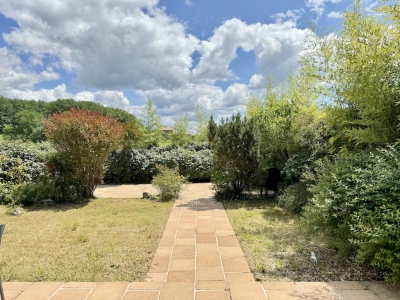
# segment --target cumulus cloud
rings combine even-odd
[[[333,12],[329,12],[327,16],[329,17],[327,18],[338,19],[343,18],[343,14],[342,12],[338,12],[332,11]]]
[[[7,97],[50,101],[60,98],[96,101],[108,106],[118,107],[136,113],[141,108],[131,105],[121,90],[132,90],[146,98],[152,99],[161,115],[170,119],[179,113],[192,111],[197,100],[215,114],[221,116],[245,110],[243,104],[250,92],[264,87],[266,75],[270,74],[278,80],[283,79],[290,68],[296,68],[298,55],[307,31],[296,28],[296,21],[304,11],[295,10],[273,15],[277,23],[267,24],[248,24],[236,18],[226,21],[217,28],[207,41],[186,33],[185,25],[170,17],[163,8],[158,7],[158,0],[93,0],[77,1],[55,0],[1,0],[0,12],[18,23],[19,27],[2,35],[9,48],[0,48],[0,86]],[[238,47],[246,52],[253,51],[258,72],[252,76],[248,84],[234,82],[238,76],[229,67],[235,58]],[[63,83],[52,89],[33,90],[36,83],[59,79],[58,71],[66,71],[77,76],[77,82],[81,87],[92,90],[74,94],[69,92]],[[225,90],[215,85],[219,81],[233,82]],[[29,58],[24,62],[20,59],[21,54]],[[40,67],[41,71],[34,72],[32,66]],[[318,0],[308,0],[317,7]],[[334,3],[339,0],[326,0]],[[198,61],[194,59],[197,53]]]
[[[331,3],[336,4],[342,1],[343,0],[306,0],[306,3],[307,7],[308,7],[319,16],[320,16],[323,14],[326,4],[327,3]]]

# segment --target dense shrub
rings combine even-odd
[[[211,176],[212,160],[212,152],[208,147],[207,143],[189,144],[184,147],[153,147],[149,149],[134,149],[128,152],[122,151],[113,151],[109,157],[109,167],[105,174],[104,179],[104,183],[150,183],[155,175],[158,173],[156,165],[162,165],[172,168],[178,166],[180,175],[184,176],[190,181],[194,182],[205,181],[209,181]]]
[[[179,194],[182,189],[183,185],[186,181],[185,177],[179,174],[177,167],[173,168],[169,168],[164,166],[158,165],[157,168],[159,172],[152,181],[152,185],[158,188],[160,195],[159,193],[160,200],[165,201],[169,201],[178,198]]]
[[[307,185],[302,182],[298,182],[292,185],[291,185],[284,190],[283,193],[278,196],[278,201],[279,205],[292,212],[296,213],[300,213],[305,205],[306,205],[311,198],[312,194],[307,190]]]
[[[330,238],[333,245],[343,252],[354,250],[360,262],[365,262],[385,270],[387,280],[396,283],[400,283],[400,244],[399,240],[400,232],[400,151],[393,147],[373,152],[358,152],[339,155],[334,162],[325,164],[317,171],[317,182],[309,188],[313,195],[313,200],[304,208],[303,220],[312,231],[321,233]]]

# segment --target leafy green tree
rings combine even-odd
[[[206,142],[207,140],[207,134],[208,130],[207,126],[208,126],[209,115],[203,106],[197,101],[195,107],[195,111],[194,111],[197,123],[196,129],[195,140],[198,142]]]
[[[143,136],[143,132],[137,123],[133,122],[129,122],[124,125],[124,135],[123,150],[126,152],[132,150],[133,148],[137,148],[140,147],[142,138]]]
[[[14,125],[6,125],[3,131],[4,134],[7,139],[13,139],[11,140],[20,139],[26,141],[31,141],[35,142],[44,141],[46,138],[44,134],[44,116],[37,112],[29,110],[24,110],[17,113],[15,117]]]
[[[85,189],[83,197],[93,197],[93,193],[96,187],[102,180],[106,165],[107,159],[111,151],[115,149],[122,144],[124,137],[124,129],[122,124],[116,120],[108,116],[104,116],[101,112],[96,112],[72,109],[68,112],[63,112],[55,113],[50,119],[45,122],[46,129],[45,133],[48,139],[62,156],[67,165],[72,171],[74,176]]]
[[[146,146],[157,145],[161,141],[162,137],[162,128],[161,117],[157,113],[157,111],[150,99],[148,99],[145,105],[142,109],[141,115],[142,121],[144,128],[144,132],[143,142]]]
[[[306,41],[301,62],[307,76],[318,82],[317,89],[324,98],[330,101],[327,110],[326,121],[332,132],[331,144],[335,150],[361,148],[382,146],[400,139],[399,122],[400,108],[398,104],[400,97],[399,75],[400,71],[400,25],[398,9],[398,5],[384,5],[377,9],[379,13],[370,14],[364,7],[364,1],[355,0],[353,9],[345,13],[343,25],[339,35],[319,36],[315,33],[311,34]]]
[[[241,118],[240,113],[233,115],[230,120],[222,118],[220,126],[216,124],[212,117],[209,122],[209,137],[210,147],[213,151],[213,164],[212,179],[215,190],[222,194],[232,191],[235,196],[240,196],[245,189],[250,189],[257,172],[260,160],[259,154],[258,133],[256,119]]]
[[[180,116],[176,118],[173,128],[173,132],[170,134],[172,142],[177,145],[181,146],[186,144],[193,140],[190,131],[190,121],[188,115],[189,114],[181,114]]]

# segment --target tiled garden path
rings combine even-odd
[[[210,184],[189,184],[174,205],[145,282],[75,282],[3,283],[7,300],[14,299],[21,300],[85,300],[195,300],[302,300],[307,299],[314,300],[337,299],[360,300],[400,300],[400,291],[388,289],[383,283],[367,282],[258,282],[254,280],[237,239],[222,204],[213,200]],[[153,192],[150,187],[130,185],[115,187],[118,197],[140,197],[143,191]],[[114,187],[103,187],[97,191],[97,197],[108,197]]]

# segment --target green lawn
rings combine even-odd
[[[173,204],[172,202],[152,202],[140,199],[95,199],[84,205],[57,205],[39,208],[26,209],[24,214],[17,216],[5,215],[6,207],[0,205],[0,224],[5,222],[6,226],[0,250],[0,272],[3,281],[143,281],[147,273]]]
[[[236,233],[254,277],[259,280],[266,281],[317,281],[340,280],[382,280],[382,275],[369,267],[357,266],[352,258],[347,258],[340,263],[336,258],[336,251],[327,247],[321,240],[314,237],[307,236],[301,226],[299,216],[291,214],[275,204],[275,202],[261,201],[257,199],[247,201],[234,201],[224,202],[225,208]],[[315,252],[319,263],[315,266],[310,260],[310,251]]]

